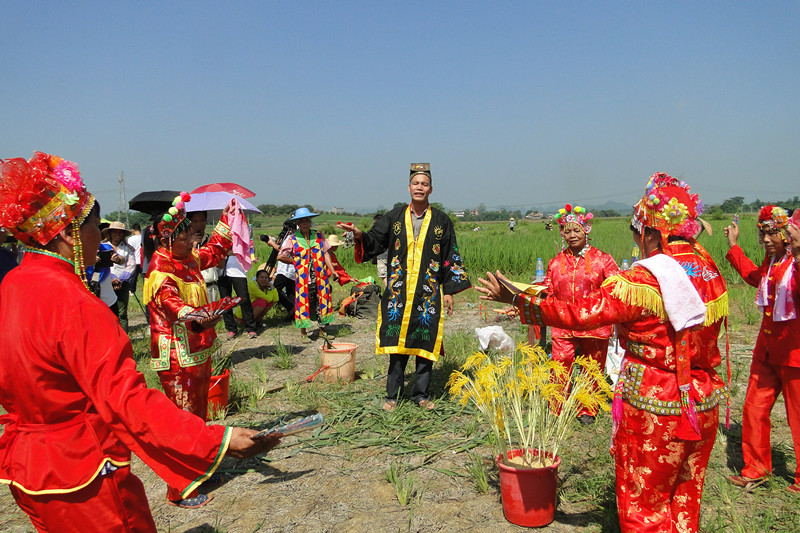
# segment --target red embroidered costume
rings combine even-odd
[[[562,240],[567,228],[574,229],[581,233],[581,239],[577,247],[584,245],[577,254],[568,246],[558,254],[549,262],[545,279],[543,284],[548,288],[547,292],[560,300],[574,303],[598,289],[604,280],[620,271],[612,256],[586,243],[586,237],[591,231],[592,214],[587,212],[583,207],[567,205],[553,217],[561,226]],[[597,361],[601,369],[605,367],[609,338],[613,332],[613,326],[609,325],[590,330],[574,330],[559,328],[551,328],[552,346],[552,359],[560,362],[569,369],[575,360],[576,351]],[[579,413],[593,416],[597,413],[585,409]]]
[[[664,174],[651,177],[644,199],[637,204],[633,225],[641,236],[649,226],[661,232],[660,254],[657,247],[648,259],[606,280],[599,291],[576,302],[522,297],[518,304],[523,323],[536,323],[569,329],[592,329],[617,323],[619,335],[625,354],[614,402],[615,430],[613,446],[616,462],[616,495],[621,530],[627,532],[698,531],[701,493],[707,464],[717,431],[719,401],[726,399],[725,385],[714,369],[721,361],[717,340],[722,319],[727,315],[727,295],[725,282],[709,255],[691,236],[695,235],[698,197],[689,194],[688,186]],[[695,300],[691,308],[685,301],[689,295]],[[684,308],[690,309],[692,314],[683,313]]]
[[[742,481],[757,480],[772,474],[770,435],[770,413],[779,395],[783,393],[789,426],[791,430],[796,462],[800,462],[800,394],[800,320],[796,317],[800,306],[800,269],[788,247],[776,255],[768,253],[759,268],[748,258],[740,246],[733,245],[726,257],[745,282],[759,288],[756,303],[762,308],[763,316],[761,326],[754,349],[742,418],[742,448],[745,465],[741,472]],[[788,218],[784,209],[766,205],[759,217],[759,231],[779,231],[786,227]],[[794,492],[800,492],[800,463],[795,469]],[[731,481],[738,484],[735,475]]]
[[[148,388],[134,361],[130,341],[110,309],[86,289],[81,234],[94,240],[87,252],[94,254],[100,239],[99,210],[92,195],[86,191],[75,164],[38,152],[29,163],[22,159],[3,161],[0,188],[0,223],[29,247],[21,265],[6,276],[0,292],[0,403],[8,413],[0,417],[5,427],[0,440],[0,483],[10,485],[12,494],[39,531],[155,531],[144,488],[130,470],[131,450],[167,482],[187,493],[211,475],[228,448],[232,429],[221,426],[206,426],[203,420],[175,408],[161,392]],[[44,247],[73,240],[74,259]],[[71,224],[72,231],[67,238],[58,233]],[[60,294],[62,304],[53,304],[51,294]]]
[[[194,247],[187,257],[175,257],[168,248],[160,247],[152,256],[143,288],[143,299],[149,310],[151,329],[151,368],[157,371],[164,392],[179,408],[192,413],[203,419],[207,419],[207,407],[212,354],[220,349],[221,345],[214,328],[202,329],[195,321],[179,322],[180,317],[208,303],[206,287],[201,271],[217,264],[226,256],[232,245],[230,228],[227,224],[227,215],[223,214],[208,243],[198,249]],[[197,491],[186,494],[179,485],[168,484],[167,498],[172,501],[196,497]],[[179,214],[172,223],[184,221]]]

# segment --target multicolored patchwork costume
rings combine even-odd
[[[332,274],[326,266],[324,254],[327,246],[326,241],[322,233],[312,229],[308,242],[303,236],[299,230],[289,237],[296,274],[295,283],[295,327],[300,328],[310,328],[313,324],[311,319],[315,318],[322,325],[334,322],[336,309],[333,309],[331,295],[332,289],[330,278]]]

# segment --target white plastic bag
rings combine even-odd
[[[481,350],[495,349],[501,352],[510,352],[514,350],[516,345],[515,341],[507,334],[501,326],[488,326],[481,328],[476,328],[475,332],[478,338]]]

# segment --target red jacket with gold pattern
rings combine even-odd
[[[567,248],[557,255],[549,262],[544,284],[548,289],[548,293],[563,301],[574,303],[600,288],[604,280],[619,272],[619,268],[611,255],[593,247],[587,247],[581,255],[576,256]],[[589,330],[571,330],[554,327],[551,332],[552,337],[560,338],[583,337],[606,339],[610,337],[613,331],[612,325]]]
[[[202,329],[194,322],[177,322],[182,316],[208,303],[206,287],[201,271],[217,264],[226,256],[232,245],[231,232],[227,224],[227,216],[223,215],[207,244],[192,252],[189,256],[181,258],[175,257],[166,248],[160,248],[153,254],[143,288],[143,299],[150,312],[151,338],[151,367],[157,371],[169,370],[171,356],[175,357],[182,368],[203,364],[221,345],[214,328]]]
[[[800,318],[783,321],[775,321],[772,316],[775,303],[777,282],[785,268],[793,269],[791,282],[789,288],[789,297],[793,298],[795,312],[800,314],[800,271],[791,254],[787,253],[770,268],[770,258],[766,257],[761,267],[757,267],[745,254],[741,247],[737,245],[729,250],[726,257],[733,267],[749,285],[758,286],[763,276],[768,276],[767,293],[768,304],[763,313],[762,323],[753,352],[753,357],[773,365],[780,366],[800,367]]]
[[[545,300],[523,296],[519,305],[522,322],[528,324],[536,323],[569,329],[591,329],[616,323],[621,344],[625,349],[625,364],[620,377],[623,399],[635,407],[660,415],[680,415],[680,393],[678,387],[676,349],[677,335],[666,315],[659,285],[654,275],[646,269],[635,265],[630,270],[621,272],[605,281],[599,290],[587,297],[572,303],[550,297]],[[685,330],[682,335],[687,342],[687,352],[690,357],[692,393],[698,411],[713,409],[725,395],[724,383],[714,369],[721,361],[717,341],[722,320],[728,313],[728,301],[725,282],[714,263],[694,252],[690,244],[684,241],[669,244],[672,255],[684,268],[706,306],[706,320],[704,324]]]

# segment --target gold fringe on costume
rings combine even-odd
[[[710,325],[728,316],[729,312],[729,299],[727,291],[716,299],[706,303],[706,318],[704,324],[706,326]]]
[[[662,320],[666,320],[668,317],[664,306],[662,297],[658,290],[648,285],[635,283],[619,276],[613,276],[604,280],[603,285],[610,283],[615,283],[614,287],[612,291],[612,295],[621,301],[631,305],[635,305],[644,308]]]
[[[153,271],[148,274],[143,287],[143,304],[146,305],[154,299],[156,293],[163,283],[168,279],[173,280],[178,288],[181,299],[188,305],[195,307],[200,307],[208,303],[205,284],[200,282],[186,282],[171,274],[158,271]]]
[[[618,276],[613,276],[604,281],[603,286],[613,281],[615,285],[611,295],[628,304],[643,307],[662,320],[668,319],[661,294],[651,286],[635,283]],[[706,309],[705,326],[711,325],[729,315],[729,299],[727,291],[716,299],[705,303]]]

